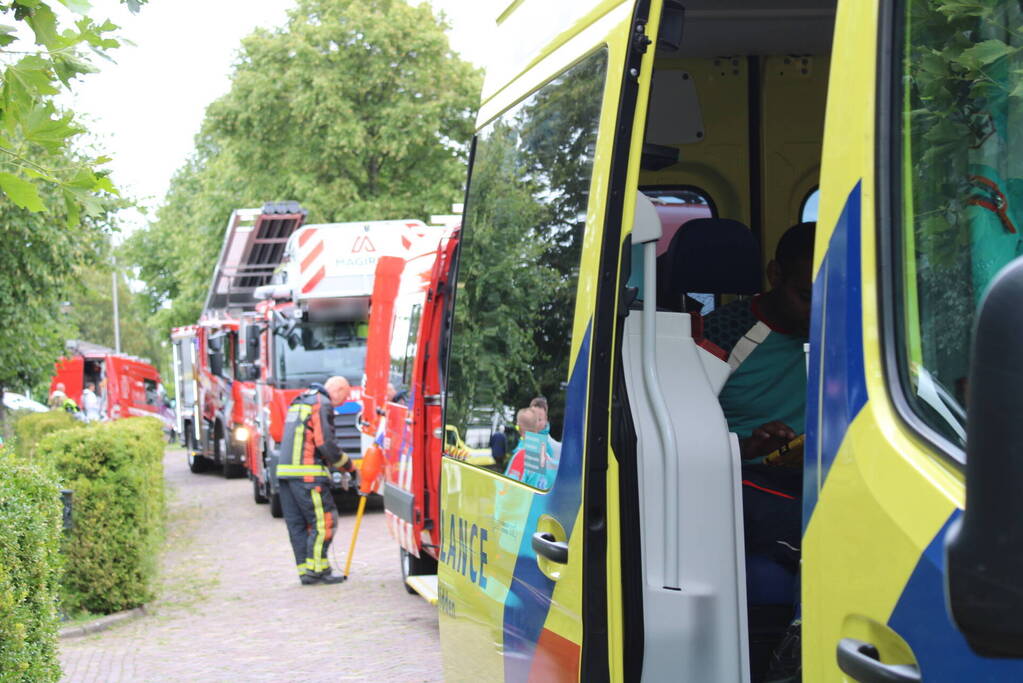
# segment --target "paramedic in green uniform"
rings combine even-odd
[[[806,371],[804,345],[808,340],[812,288],[811,273],[815,223],[802,223],[788,229],[779,241],[774,258],[766,267],[770,290],[749,300],[738,300],[709,313],[704,322],[704,336],[727,354],[732,373],[718,396],[730,430],[739,436],[743,458],[748,461],[758,461],[805,431]]]
[[[763,458],[805,431],[807,379],[804,345],[808,340],[812,293],[812,263],[815,223],[801,223],[785,231],[766,270],[770,290],[749,300],[738,300],[711,313],[705,318],[704,336],[726,352],[732,373],[718,396],[730,430],[739,436],[744,463],[742,469],[743,519],[747,569],[765,566],[756,558],[765,558],[785,569],[792,577],[788,585],[796,586],[800,560],[802,476],[801,457],[794,468],[763,463]],[[800,681],[801,619],[795,606],[791,623],[772,654],[765,681],[775,683]],[[778,576],[760,569],[747,574],[747,596],[754,601],[778,586]]]

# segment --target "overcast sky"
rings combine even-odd
[[[172,175],[190,153],[194,135],[198,132],[207,104],[228,90],[230,70],[242,38],[258,26],[273,27],[284,25],[292,0],[152,0],[136,15],[132,15],[116,0],[94,0],[91,15],[96,19],[108,17],[121,27],[119,34],[136,44],[113,51],[116,64],[102,62],[100,73],[89,75],[76,84],[72,104],[98,138],[98,147],[114,159],[109,165],[116,184],[147,207],[154,208],[162,201]],[[493,20],[508,0],[429,0],[436,9],[444,11],[453,27],[450,36],[454,49],[471,62],[479,63]],[[145,219],[130,213],[124,217],[128,232]]]

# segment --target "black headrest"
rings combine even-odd
[[[762,281],[760,252],[758,242],[748,227],[738,221],[718,218],[703,218],[687,221],[674,235],[667,251],[663,254],[665,274],[664,284],[673,294],[691,292],[722,294],[754,294],[760,292]]]

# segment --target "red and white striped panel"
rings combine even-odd
[[[415,222],[405,222],[404,229],[401,239],[402,247],[407,251],[411,249],[413,245],[424,238],[427,234],[428,227],[422,223],[417,221]]]
[[[418,558],[418,548],[415,542],[414,529],[411,523],[401,519],[389,511],[386,511],[386,521],[390,534],[399,544],[404,549]]]
[[[313,290],[326,275],[326,261],[324,257],[325,248],[323,240],[316,228],[307,228],[299,235],[298,242],[299,278],[300,290],[304,295]]]

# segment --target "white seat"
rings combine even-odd
[[[636,427],[642,545],[644,634],[644,681],[749,681],[749,670],[738,440],[729,431],[716,396],[728,375],[728,364],[694,344],[688,314],[657,312],[656,355],[660,388],[667,404],[678,447],[679,477],[673,488],[679,499],[678,542],[680,590],[664,589],[664,523],[666,511],[660,440],[644,382],[641,348],[642,311],[630,311],[625,323],[623,358],[631,411]]]

